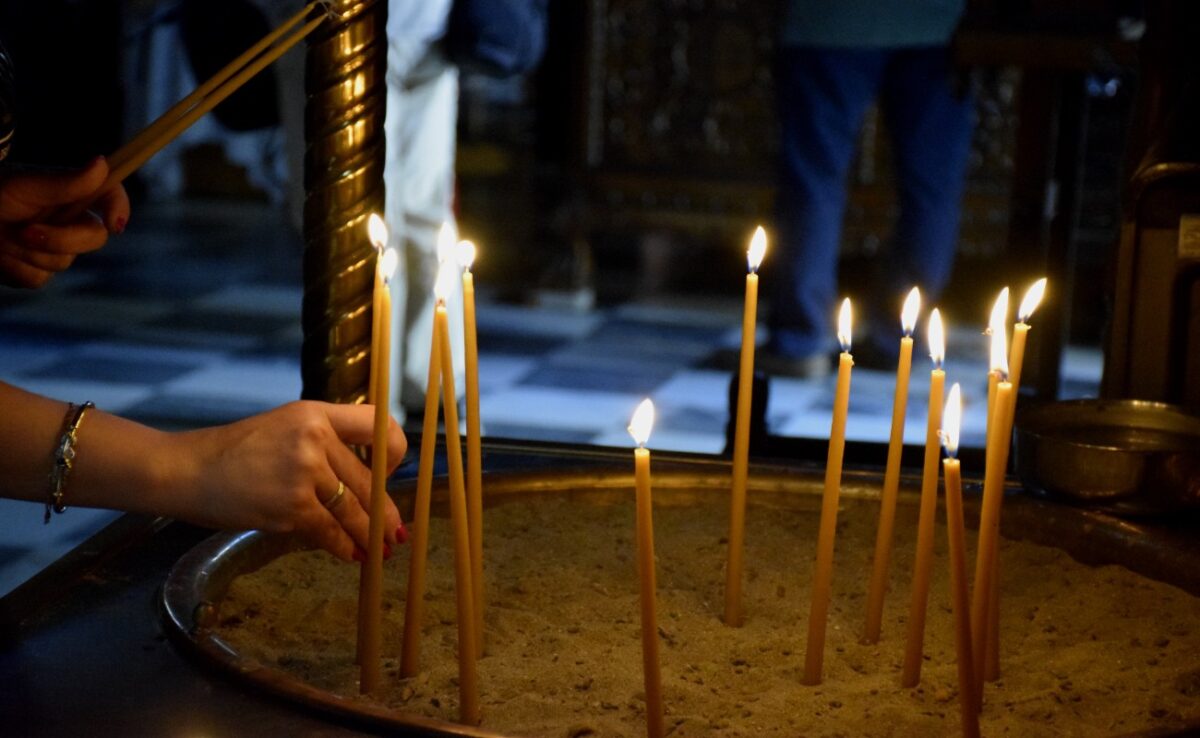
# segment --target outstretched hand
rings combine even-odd
[[[109,234],[119,234],[124,230],[130,214],[130,205],[124,188],[120,185],[103,195],[98,193],[110,171],[104,157],[97,157],[84,168],[74,172],[13,173],[0,177],[0,283],[20,287],[35,288],[44,285],[52,276],[68,268],[79,254],[99,249],[106,243]],[[89,203],[90,210],[65,221],[55,219],[62,213]]]
[[[212,527],[298,534],[302,539],[345,560],[360,559],[368,544],[371,473],[346,444],[371,445],[374,407],[367,405],[341,405],[301,400],[229,425],[177,434],[175,440],[178,457],[184,465],[184,499],[179,501],[187,513],[177,516]],[[390,421],[387,454],[389,473],[400,464],[408,445],[398,423]],[[390,497],[386,502],[385,542],[390,545],[403,541],[401,517]],[[325,505],[338,491],[339,481],[345,484],[346,492],[336,504]]]

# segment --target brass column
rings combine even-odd
[[[341,402],[364,401],[369,379],[371,328],[371,302],[375,257],[367,237],[365,223],[370,212],[384,210],[384,121],[386,102],[386,0],[332,0],[327,4],[338,19],[322,25],[309,39],[306,56],[304,253],[303,342],[301,364],[304,398]]]

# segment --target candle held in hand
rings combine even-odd
[[[760,225],[753,234],[747,254],[748,272],[746,279],[741,352],[740,356],[732,469],[730,520],[726,576],[724,623],[731,626],[740,626],[742,622],[741,599],[744,541],[746,493],[748,482],[748,459],[756,326],[758,282],[757,271],[766,252],[767,240],[765,230]]]
[[[885,472],[881,494],[880,514],[867,601],[867,615],[864,639],[867,643],[877,643],[880,637],[883,607],[894,526],[904,428],[913,343],[912,334],[920,308],[920,293],[918,287],[913,287],[903,305],[901,316],[903,335],[900,341],[900,350],[894,394],[893,410]]]
[[[656,592],[650,468],[650,453],[646,448],[654,418],[654,405],[647,398],[636,409],[628,429],[638,446],[634,453],[635,467],[637,569],[639,581],[644,684],[646,703],[647,735],[651,738],[660,738],[664,733],[664,724],[656,613]]]
[[[840,357],[825,477],[808,632],[803,684],[816,685],[822,681],[823,652],[831,593],[831,584],[837,512],[843,458],[851,376],[853,361],[851,354],[851,301],[846,297],[839,312],[838,336],[842,349]]]

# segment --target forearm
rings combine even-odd
[[[178,509],[181,501],[173,498],[173,478],[179,478],[181,470],[173,467],[171,435],[96,409],[88,410],[80,425],[73,468],[66,482],[63,502],[68,506],[104,507],[139,512],[170,513]],[[7,497],[42,502],[47,499],[50,489],[49,473],[53,464],[53,452],[61,437],[68,407],[66,403],[39,396],[0,381],[0,493]]]

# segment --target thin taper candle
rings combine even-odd
[[[433,323],[432,341],[426,394],[413,517],[413,526],[406,598],[400,674],[405,678],[416,676],[419,671],[421,630],[423,615],[429,536],[430,507],[437,438],[441,363],[439,325],[435,315]]]
[[[484,609],[482,463],[479,385],[474,282],[471,270],[477,250],[471,241],[461,241],[458,246],[458,260],[464,269],[462,277],[465,357],[467,449],[466,479],[472,572],[472,580],[477,642],[477,657],[482,657],[484,650]]]
[[[951,600],[955,631],[959,696],[962,718],[962,733],[965,738],[978,738],[980,731],[974,693],[974,672],[972,652],[969,593],[966,578],[966,557],[960,464],[954,456],[957,449],[961,415],[960,387],[956,382],[950,390],[943,421],[943,440],[948,456],[943,460],[950,569]]]
[[[885,472],[881,493],[880,513],[868,592],[866,625],[863,639],[868,643],[878,643],[881,632],[883,605],[887,587],[887,577],[893,536],[909,382],[913,342],[911,335],[920,309],[920,292],[915,286],[910,292],[904,303],[901,322],[904,334],[900,341],[900,349],[894,393],[893,410]]]
[[[457,407],[447,312],[444,302],[440,302],[435,309],[435,318],[439,323],[438,336],[443,390],[442,394],[449,476],[450,513],[453,532],[454,560],[458,625],[458,644],[460,711],[460,722],[471,725],[478,724],[480,717],[477,679],[476,656],[478,645],[473,608],[474,595],[471,577],[470,548],[461,441],[458,429]],[[447,271],[445,261],[441,271]]]
[[[839,496],[853,359],[850,353],[850,302],[848,298],[843,301],[839,318],[839,339],[843,350],[839,357],[839,367],[836,387],[817,545],[816,562],[813,582],[803,684],[816,685],[822,681],[823,653],[831,593],[831,584],[838,500]]]
[[[757,270],[765,254],[767,243],[765,232],[760,225],[753,235],[748,253],[748,273],[746,279],[741,352],[740,356],[732,469],[732,477],[726,576],[724,622],[730,626],[740,626],[742,622],[741,590],[743,565],[746,497],[748,480],[749,433],[755,346],[758,282]]]
[[[930,376],[930,393],[927,418],[927,429],[921,495],[920,500],[917,544],[915,553],[905,655],[902,671],[901,687],[914,687],[920,679],[930,574],[932,569],[940,448],[939,435],[945,374],[941,367],[944,356],[944,333],[939,311],[935,307],[930,316],[929,323],[930,349],[934,367]]]
[[[641,623],[644,687],[646,698],[646,724],[648,738],[661,738],[664,733],[663,707],[656,613],[656,591],[650,467],[650,452],[645,447],[653,420],[654,405],[647,399],[640,404],[629,426],[629,431],[638,445],[634,452],[635,463],[636,547]]]
[[[365,583],[360,588],[361,599],[359,605],[360,620],[361,647],[357,650],[360,661],[360,690],[363,694],[374,692],[382,680],[381,645],[382,611],[382,570],[386,505],[387,454],[390,419],[386,402],[377,402],[374,409],[371,473],[371,497],[369,503],[369,533],[365,567],[361,570]],[[378,259],[377,271],[381,275],[376,285],[378,296],[374,302],[379,308],[379,319],[376,324],[380,331],[378,342],[379,356],[372,362],[379,375],[375,384],[376,400],[388,397],[390,389],[389,374],[390,365],[386,359],[390,354],[390,322],[391,303],[388,282],[397,264],[397,253],[392,249],[385,249]]]

